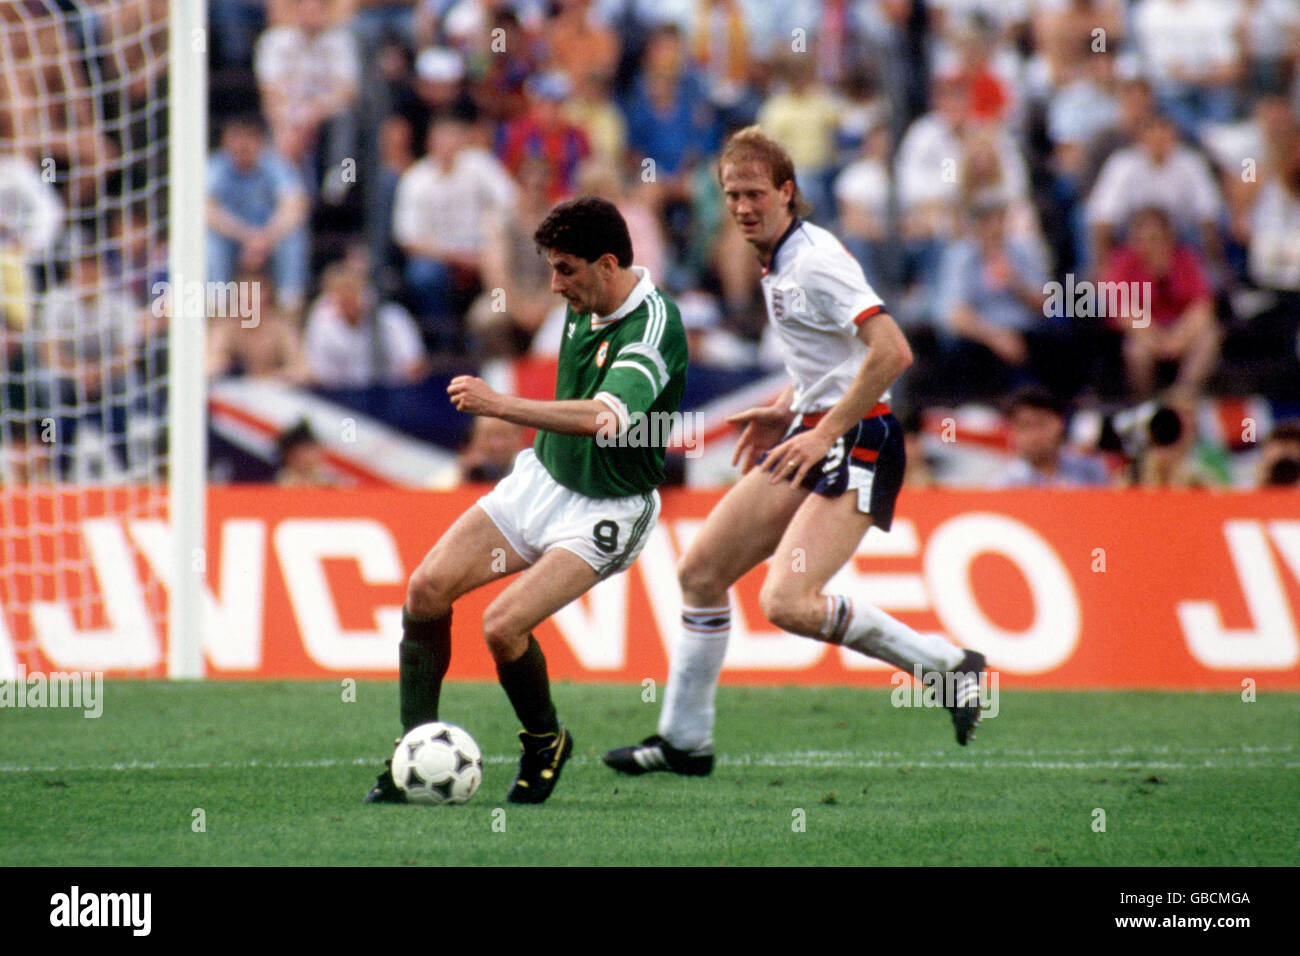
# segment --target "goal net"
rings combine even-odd
[[[179,566],[178,509],[168,506],[178,464],[173,418],[178,406],[176,349],[189,356],[204,333],[201,320],[173,327],[169,278],[178,273],[177,253],[199,249],[192,217],[181,236],[168,208],[182,182],[173,174],[178,92],[203,129],[203,103],[194,108],[194,81],[169,75],[169,31],[195,15],[201,32],[203,3],[189,0],[16,0],[0,4],[0,340],[4,360],[0,417],[0,679],[8,672],[77,669],[167,673],[169,584]],[[202,215],[202,181],[186,170],[188,205]],[[191,165],[201,169],[206,143],[191,138]],[[196,462],[186,459],[187,485],[194,494]],[[191,502],[190,535],[202,502]]]

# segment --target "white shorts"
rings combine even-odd
[[[560,547],[577,554],[602,577],[624,570],[635,561],[658,517],[661,505],[657,490],[622,498],[598,499],[584,496],[559,484],[542,465],[531,448],[518,453],[512,471],[478,502],[520,557],[532,565],[549,549]]]

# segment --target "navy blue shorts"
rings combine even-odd
[[[901,426],[889,411],[863,419],[838,439],[826,456],[805,475],[800,487],[828,498],[836,498],[850,490],[858,494],[858,511],[872,515],[874,526],[886,532],[890,529],[897,499],[903,483],[906,458]],[[803,416],[777,444],[814,427],[820,416]],[[769,452],[764,452],[757,461],[761,465]]]

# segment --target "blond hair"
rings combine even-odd
[[[779,189],[787,180],[795,186],[788,208],[791,213],[797,216],[807,216],[811,210],[799,188],[792,159],[781,144],[764,133],[758,125],[751,125],[737,131],[728,138],[718,159],[717,174],[720,182],[724,166],[728,164],[736,165],[755,164],[765,167],[771,175],[773,184]]]

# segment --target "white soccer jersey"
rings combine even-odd
[[[829,410],[845,395],[870,350],[856,336],[861,322],[883,310],[883,302],[867,281],[860,265],[833,234],[823,228],[797,219],[779,241],[761,281],[767,308],[785,366],[794,384],[792,410],[801,414]],[[889,389],[880,400],[889,401]]]

